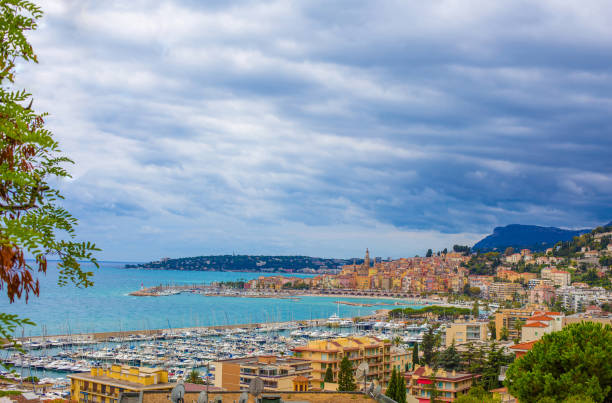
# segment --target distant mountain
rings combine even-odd
[[[530,225],[511,224],[504,227],[496,227],[491,235],[489,235],[478,242],[473,246],[472,250],[484,252],[491,251],[497,251],[504,252],[507,247],[512,247],[516,250],[528,248],[533,251],[542,251],[553,246],[560,241],[568,241],[575,237],[591,231],[591,229],[573,230],[569,230],[552,227],[545,227]]]
[[[189,257],[173,259],[166,258],[158,261],[141,264],[128,264],[124,268],[137,268],[171,270],[198,271],[248,271],[281,272],[300,272],[306,270],[312,270],[317,271],[329,269],[337,269],[346,264],[351,264],[354,260],[344,259],[331,259],[302,256],[264,256],[242,255],[218,255],[214,256],[207,256]],[[362,262],[362,259],[355,259],[358,264]]]

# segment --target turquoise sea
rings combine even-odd
[[[257,278],[262,275],[273,275],[267,273],[195,272],[131,269],[124,269],[125,262],[102,262],[99,270],[88,266],[87,270],[95,271],[93,288],[81,289],[71,286],[57,287],[57,271],[54,263],[50,263],[48,273],[40,278],[40,297],[31,297],[28,303],[19,300],[10,305],[5,293],[0,298],[0,312],[10,313],[29,318],[37,324],[16,332],[16,336],[37,336],[44,332],[48,335],[127,330],[145,330],[152,329],[297,320],[316,318],[327,318],[339,309],[341,318],[368,314],[385,307],[354,307],[335,303],[336,299],[331,297],[302,297],[298,300],[263,298],[208,297],[195,294],[184,294],[162,297],[140,297],[128,296],[129,292],[139,289],[143,285],[147,287],[162,284],[187,284]],[[348,301],[369,303],[394,301],[353,298],[341,298]]]

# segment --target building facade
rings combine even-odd
[[[446,329],[445,344],[448,348],[454,341],[456,345],[477,341],[486,341],[488,338],[488,322],[478,322],[475,321],[471,322],[461,322],[453,323]]]
[[[118,403],[119,394],[129,392],[137,392],[155,390],[171,390],[174,384],[168,383],[168,372],[159,368],[134,367],[119,365],[113,365],[109,368],[93,367],[89,373],[79,373],[67,375],[71,382],[71,401],[85,403]]]
[[[311,361],[289,357],[263,356],[255,356],[250,357],[224,360],[215,362],[215,386],[216,386],[228,391],[247,390],[252,379],[258,377],[263,380],[264,391],[268,392],[285,391],[296,391],[296,387],[300,388],[304,383],[304,379],[309,381],[311,377]]]
[[[435,400],[438,402],[453,402],[460,396],[467,393],[474,383],[480,376],[475,374],[452,371],[447,371],[439,369],[434,373],[433,369],[427,366],[421,367],[417,366],[414,371],[405,374],[406,382],[409,393],[414,399],[420,403],[429,403],[431,400],[431,392],[434,382],[437,393]]]
[[[363,362],[367,362],[369,367],[368,376],[378,380],[384,387],[390,379],[392,369],[391,352],[391,342],[383,341],[373,337],[348,337],[329,340],[319,340],[311,341],[305,346],[297,347],[293,350],[297,358],[308,360],[312,363],[312,386],[323,388],[323,380],[328,367],[332,367],[334,382],[337,382],[342,357],[347,356],[354,370]]]

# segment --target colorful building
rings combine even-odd
[[[308,390],[304,385],[309,383],[311,376],[311,363],[307,360],[288,357],[266,356],[255,356],[251,357],[222,360],[215,363],[215,386],[230,391],[247,390],[252,379],[258,376],[263,382],[265,392],[284,391],[304,391]]]
[[[296,347],[293,350],[297,358],[308,360],[312,363],[312,386],[323,389],[323,380],[328,367],[332,367],[334,382],[337,382],[340,363],[343,357],[347,356],[355,370],[363,362],[367,362],[369,366],[369,376],[378,380],[384,387],[390,379],[392,369],[391,354],[391,342],[383,341],[373,337],[348,337],[329,340],[319,340],[311,341],[305,346]]]
[[[431,391],[434,387],[434,382],[437,393],[436,402],[453,402],[460,396],[467,393],[474,383],[480,376],[479,374],[464,373],[453,371],[446,371],[442,369],[438,369],[435,373],[433,369],[427,366],[422,367],[419,366],[412,372],[405,373],[406,383],[409,393],[414,399],[420,403],[429,403],[431,399]]]
[[[113,365],[109,368],[93,367],[89,373],[79,373],[67,375],[71,382],[71,401],[85,403],[118,403],[119,394],[129,392],[139,392],[153,390],[171,390],[175,385],[168,382],[168,372],[159,368],[134,367],[119,365]]]
[[[456,345],[478,341],[484,341],[488,340],[488,322],[479,322],[473,321],[471,322],[458,322],[450,324],[446,331],[445,340],[445,344],[448,348],[454,341]]]

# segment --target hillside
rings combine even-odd
[[[590,229],[576,230],[569,230],[552,227],[545,227],[530,225],[511,224],[504,227],[496,227],[491,235],[489,235],[475,244],[472,250],[484,252],[491,251],[499,251],[503,252],[507,247],[512,247],[516,250],[527,248],[533,251],[542,251],[553,246],[558,242],[562,241],[564,242],[591,231]]]
[[[336,269],[345,264],[351,264],[354,260],[340,259],[328,259],[304,256],[263,256],[241,255],[218,255],[216,256],[203,256],[172,259],[163,259],[159,261],[140,264],[131,264],[124,266],[127,268],[138,268],[172,270],[199,271],[266,271],[271,272],[294,271],[301,271],[305,269],[309,269],[317,271],[328,269]],[[359,258],[356,262],[360,263]]]

